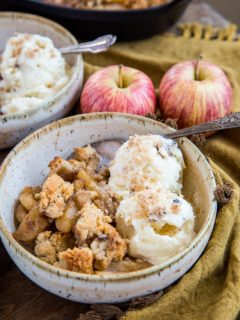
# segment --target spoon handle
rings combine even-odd
[[[164,137],[172,139],[177,138],[188,136],[195,134],[203,133],[213,131],[217,131],[229,129],[234,128],[239,128],[240,126],[240,112],[236,112],[217,120],[190,127],[189,128],[181,129],[171,133],[165,134]]]
[[[61,48],[59,50],[62,54],[66,54],[79,53],[86,52],[97,53],[105,51],[116,42],[117,38],[115,35],[108,34],[98,38],[92,41],[81,43],[67,47]]]

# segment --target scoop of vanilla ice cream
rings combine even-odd
[[[181,197],[170,192],[159,188],[156,188],[138,192],[127,198],[122,200],[117,210],[116,217],[117,228],[120,234],[125,238],[129,239],[129,245],[128,252],[130,256],[143,259],[151,264],[156,265],[161,263],[182,250],[189,245],[194,236],[194,215],[192,207],[188,202]]]
[[[34,108],[36,106],[41,104],[42,103],[42,99],[37,98],[33,97],[20,97],[18,98],[14,98],[10,99],[10,101],[3,106],[1,110],[2,110],[3,113],[15,113],[20,111],[22,112],[27,111]]]
[[[0,67],[0,74],[2,79],[0,82],[0,105],[2,113],[12,113],[24,111],[40,105],[45,99],[53,95],[67,83],[69,79],[67,72],[67,67],[64,59],[58,49],[55,48],[53,43],[49,38],[38,35],[22,34],[18,34],[9,39],[4,50]]]
[[[181,193],[182,186],[181,181],[184,164],[183,156],[175,141],[163,138],[159,135],[144,135],[140,136],[136,135],[131,137],[120,147],[116,153],[115,158],[110,165],[110,172],[109,187],[119,198],[124,198],[130,195],[134,192],[153,187],[160,187],[179,194]]]

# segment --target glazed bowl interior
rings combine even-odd
[[[67,159],[72,153],[74,148],[101,141],[112,139],[119,139],[127,140],[129,136],[136,134],[160,134],[172,130],[161,123],[141,117],[131,115],[104,113],[98,114],[80,115],[60,120],[41,129],[32,134],[19,143],[7,157],[2,165],[0,172],[0,229],[4,240],[21,254],[21,256],[34,262],[34,264],[41,266],[51,272],[56,272],[57,268],[47,264],[29,253],[13,239],[11,233],[15,230],[14,215],[14,209],[21,190],[26,186],[34,186],[41,185],[49,172],[48,164],[56,155]],[[196,235],[189,247],[182,252],[160,265],[151,267],[144,270],[134,272],[130,274],[147,274],[159,270],[167,265],[176,261],[183,255],[185,255],[193,248],[209,227],[209,223],[215,219],[216,209],[216,204],[213,194],[215,187],[215,182],[213,174],[207,161],[197,148],[188,139],[181,139],[179,145],[183,153],[186,164],[186,168],[184,176],[184,194],[193,206],[196,214],[196,222],[195,229]],[[121,277],[128,277],[129,274],[114,274],[104,277],[108,279],[115,279]],[[79,277],[84,279],[87,275],[67,271],[68,277]],[[65,271],[61,270],[61,275],[66,275]],[[101,276],[93,275],[95,278]]]
[[[7,40],[18,33],[24,33],[37,34],[48,37],[53,41],[54,45],[58,48],[75,44],[77,43],[76,39],[66,29],[55,23],[47,19],[34,15],[22,13],[12,12],[0,12],[0,56],[3,51],[5,47]],[[74,75],[76,69],[80,68],[80,56],[76,55],[67,55],[65,58],[68,65],[71,67],[70,78],[67,84],[57,93],[44,101],[41,106],[39,106],[23,113],[18,113],[6,115],[0,115],[0,118],[3,122],[13,118],[17,115],[19,117],[23,117],[36,111],[42,108],[47,108],[52,100],[56,99],[59,95],[69,87],[74,80]]]

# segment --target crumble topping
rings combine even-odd
[[[81,9],[83,8],[90,9],[143,9],[148,8],[154,6],[165,4],[171,1],[172,0],[44,0],[44,2],[52,4],[69,6],[70,7]]]

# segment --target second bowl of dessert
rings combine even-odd
[[[2,57],[0,64],[0,91],[1,95],[0,100],[0,149],[2,149],[13,146],[30,133],[44,125],[60,118],[70,112],[80,94],[83,80],[83,63],[81,55],[71,55],[63,58],[57,48],[77,44],[77,41],[71,33],[56,23],[44,18],[38,16],[21,13],[0,12],[0,50]]]
[[[18,144],[5,160],[0,169],[0,235],[6,249],[13,260],[22,272],[33,281],[50,292],[71,300],[87,303],[114,303],[126,301],[134,297],[149,294],[165,288],[181,277],[193,266],[204,250],[213,230],[217,207],[214,197],[215,183],[212,171],[207,161],[198,148],[187,139],[180,139],[177,143],[172,140],[163,139],[160,135],[173,130],[161,123],[142,117],[132,115],[113,113],[102,113],[75,116],[57,121],[33,133]]]

